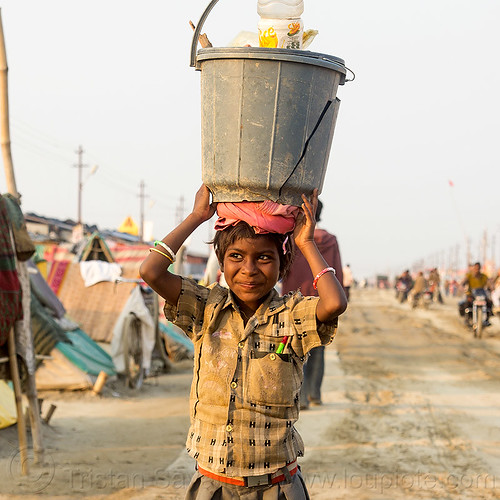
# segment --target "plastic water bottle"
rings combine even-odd
[[[296,19],[300,18],[304,10],[304,4],[303,0],[258,0],[257,12],[263,18],[286,19]]]
[[[261,18],[258,25],[259,33],[259,45],[262,47],[279,48],[302,49],[302,40],[304,28],[303,22],[300,17],[304,9],[304,5],[303,0],[258,0],[257,11]]]

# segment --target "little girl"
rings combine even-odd
[[[172,274],[167,269],[175,259],[175,254],[189,235],[201,224],[214,216],[216,205],[210,202],[210,192],[204,184],[197,193],[192,213],[156,246],[141,265],[141,277],[166,300],[165,316],[181,328],[192,339],[195,349],[194,374],[190,396],[191,425],[187,439],[187,451],[197,462],[197,470],[188,488],[186,499],[199,500],[244,498],[248,500],[269,499],[301,500],[310,498],[296,461],[303,453],[303,442],[294,425],[298,418],[302,367],[308,352],[314,347],[330,344],[336,332],[337,317],[346,310],[347,301],[334,269],[328,266],[319,252],[314,241],[315,215],[317,204],[317,189],[309,201],[303,194],[302,209],[292,236],[310,266],[320,297],[304,297],[299,291],[280,297],[274,288],[278,280],[286,275],[292,260],[292,244],[287,235],[275,233],[256,234],[253,228],[243,221],[217,232],[213,242],[215,251],[229,289],[213,284],[207,287],[198,285],[195,281]]]

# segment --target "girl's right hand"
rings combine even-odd
[[[192,213],[198,217],[204,222],[210,219],[214,214],[216,210],[217,205],[218,204],[210,201],[211,195],[210,191],[206,185],[202,184],[196,194],[193,208]]]

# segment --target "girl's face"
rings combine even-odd
[[[280,257],[276,245],[272,239],[263,235],[254,239],[244,238],[237,240],[228,247],[224,255],[223,264],[224,276],[229,287],[239,300],[241,304],[254,313],[278,281],[280,268]]]

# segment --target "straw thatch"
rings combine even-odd
[[[92,339],[98,342],[111,342],[113,329],[115,323],[127,301],[131,291],[135,285],[134,283],[123,283],[117,284],[109,282],[101,282],[89,287],[85,287],[80,271],[79,263],[70,263],[64,280],[59,290],[58,296],[65,306],[68,316],[80,326]],[[124,266],[122,277],[127,278],[138,278],[138,265],[133,266]]]

